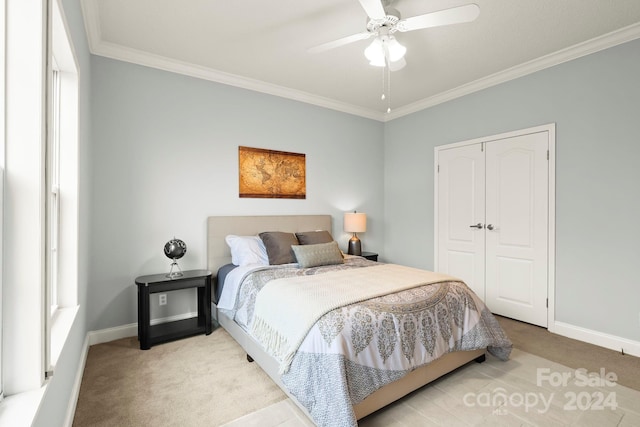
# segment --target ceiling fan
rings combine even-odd
[[[403,68],[406,64],[404,57],[407,49],[396,40],[393,34],[397,32],[405,32],[434,27],[474,21],[479,15],[479,7],[475,4],[469,4],[416,16],[402,19],[399,12],[390,6],[393,0],[358,0],[368,16],[366,31],[345,37],[310,48],[308,52],[315,53],[325,51],[358,41],[375,37],[374,41],[365,49],[365,54],[371,65],[382,67],[388,66],[389,70],[394,71]]]

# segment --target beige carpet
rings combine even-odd
[[[551,333],[546,329],[500,316],[496,316],[499,322],[513,343],[514,347],[527,352],[575,369],[585,369],[589,372],[599,372],[603,367],[608,372],[614,372],[618,378],[617,383],[633,389],[640,391],[640,358],[628,355],[624,355],[620,352],[615,351]]]
[[[221,327],[208,336],[201,335],[156,346],[146,351],[139,350],[137,338],[133,337],[92,346],[89,351],[73,425],[77,427],[92,426],[218,426],[285,399],[285,395],[255,363],[248,363],[242,349]],[[584,368],[591,372],[598,372],[600,368],[617,374],[619,384],[640,391],[640,358],[630,356],[552,334],[545,329],[498,316],[499,321],[516,348],[575,369]]]
[[[255,363],[248,363],[242,349],[221,327],[208,336],[202,335],[154,346],[149,350],[141,351],[136,336],[90,347],[84,373],[73,426],[182,426],[218,426],[259,409],[285,399],[285,395]]]

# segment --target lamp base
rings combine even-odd
[[[348,252],[346,252],[350,255],[354,255],[361,256],[362,254],[362,248],[360,239],[359,239],[355,233],[354,234],[348,243]]]
[[[164,276],[170,279],[178,278],[183,276],[183,273],[176,260],[174,259],[170,266],[170,272],[166,275]],[[177,268],[177,271],[174,271],[174,268]]]

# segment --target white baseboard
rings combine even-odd
[[[76,373],[68,408],[65,420],[63,426],[66,427],[72,427],[80,391],[84,371],[88,354],[89,346],[89,334],[87,334],[83,343],[81,359]]]
[[[640,342],[580,327],[556,321],[553,327],[549,331],[563,336],[592,344],[634,356],[640,357]]]
[[[132,336],[137,336],[138,330],[137,323],[128,324],[120,326],[96,331],[91,331],[87,334],[89,339],[89,344],[90,346]]]
[[[89,341],[89,346],[112,341],[119,339],[138,335],[138,324],[136,323],[129,324],[120,326],[96,331],[92,331],[88,333]],[[164,318],[152,319],[150,323],[152,325],[191,318],[197,316],[198,312],[190,312]]]

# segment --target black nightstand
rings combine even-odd
[[[146,350],[155,344],[202,333],[208,335],[212,333],[211,293],[212,273],[207,270],[192,270],[183,272],[183,276],[179,277],[169,278],[164,274],[149,275],[136,278],[135,282],[138,288],[138,336],[140,344],[140,349]],[[198,309],[197,317],[154,325],[150,325],[150,294],[197,287]]]
[[[363,251],[361,256],[369,260],[373,261],[377,261],[378,259],[378,254],[376,253]]]

